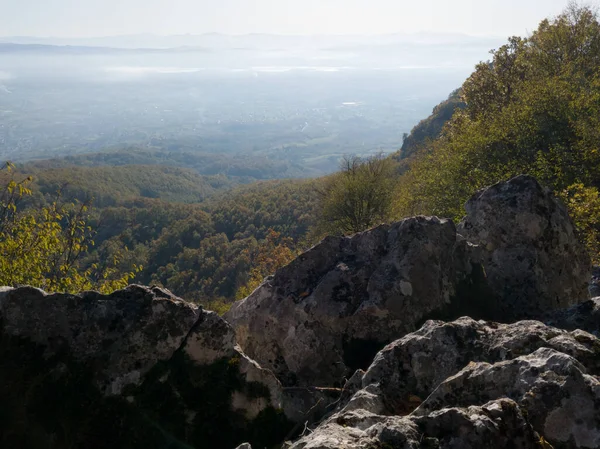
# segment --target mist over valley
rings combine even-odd
[[[317,37],[261,35],[233,36],[211,34],[198,36],[139,36],[70,40],[60,39],[4,38],[0,46],[0,159],[20,161],[52,158],[108,151],[141,150],[179,155],[169,162],[180,166],[185,154],[213,154],[220,162],[208,172],[232,174],[230,161],[246,157],[260,161],[265,170],[234,174],[259,178],[315,176],[335,171],[342,155],[397,151],[405,134],[466,78],[478,61],[485,59],[496,40],[454,35],[323,36]]]

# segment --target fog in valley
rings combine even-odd
[[[312,37],[261,35],[230,36],[219,34],[167,36],[144,35],[89,39],[2,38],[0,42],[0,160],[24,161],[102,152],[136,155],[124,162],[172,164],[193,166],[201,173],[221,173],[259,178],[315,176],[336,170],[341,155],[397,151],[405,134],[465,80],[477,62],[487,59],[489,50],[498,47],[504,39],[421,33],[374,36],[316,36]]]

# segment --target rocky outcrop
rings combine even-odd
[[[475,320],[465,317],[450,323],[438,321],[429,321],[420,329],[392,343],[379,353],[362,379],[362,386],[377,385],[382,402],[374,412],[400,414],[410,412],[442,382],[455,374],[470,363],[475,362],[497,363],[531,353],[541,348],[550,348],[567,354],[581,361],[594,374],[600,374],[600,350],[597,339],[588,333],[581,331],[568,332],[545,325],[537,321],[523,321],[508,325]]]
[[[507,448],[530,449],[542,449],[539,437],[529,424],[515,402],[505,399],[463,409],[449,408],[424,416],[386,416],[373,414],[363,410],[350,411],[340,413],[319,427],[311,434],[292,445],[290,449],[386,449],[390,448],[407,449],[503,449]]]
[[[225,320],[162,289],[133,286],[106,296],[91,291],[77,295],[51,294],[29,287],[0,289],[0,447],[67,448],[266,448],[300,435],[298,439],[281,447],[297,449],[485,448],[591,449],[600,447],[600,299],[586,300],[590,264],[561,203],[529,177],[522,176],[479,192],[467,203],[467,218],[456,228],[450,220],[418,216],[348,237],[329,237],[277,272],[248,297],[232,307]],[[518,317],[540,319],[515,322]]]
[[[508,396],[513,397],[527,414],[532,427],[538,430],[548,441],[557,446],[579,448],[600,448],[600,381],[597,377],[586,374],[585,367],[572,357],[548,348],[541,348],[531,354],[495,364],[484,363],[473,363],[439,385],[418,409],[412,414],[418,416],[426,416],[432,411],[452,407],[467,407],[474,403],[478,404],[489,399]]]
[[[539,317],[549,310],[564,308],[589,297],[588,286],[590,278],[591,264],[584,246],[577,241],[575,228],[563,204],[555,199],[549,190],[542,188],[532,176],[521,175],[506,182],[502,182],[477,192],[465,205],[467,216],[458,226],[458,232],[471,242],[480,246],[482,260],[488,284],[497,299],[493,318],[497,320],[510,320]]]
[[[235,327],[239,343],[248,354],[273,371],[287,385],[334,385],[358,368],[366,368],[377,351],[386,343],[417,328],[429,315],[447,307],[456,293],[457,281],[472,269],[466,255],[466,242],[458,241],[453,222],[432,217],[415,217],[349,237],[329,237],[280,270],[247,298],[235,304],[225,317]]]
[[[462,318],[454,322],[429,321],[419,330],[389,345],[379,353],[367,371],[360,374],[360,389],[340,404],[340,409],[312,432],[294,444],[293,449],[324,449],[342,447],[365,449],[375,447],[440,448],[519,447],[544,447],[540,442],[547,441],[556,448],[600,448],[600,340],[581,330],[570,332],[550,327],[536,321],[525,321],[508,325]]]
[[[249,440],[261,447],[281,441],[290,429],[290,424],[282,411],[282,390],[279,382],[270,371],[264,370],[238,349],[232,328],[217,315],[180,300],[164,290],[131,286],[106,296],[91,291],[80,295],[48,294],[33,288],[3,289],[0,294],[0,447],[34,447],[63,448],[68,447],[121,448],[207,447],[228,449]]]
[[[529,176],[521,176],[478,192],[467,204],[467,216],[456,231],[452,221],[430,217],[414,217],[349,237],[329,237],[277,272],[247,298],[235,304],[225,317],[235,328],[241,347],[262,365],[272,370],[285,385],[335,385],[358,369],[367,367],[377,350],[386,344],[416,329],[428,318],[454,319],[463,315],[502,321],[542,316],[547,311],[568,306],[587,299],[590,263],[583,247],[577,240],[572,223],[561,203]]]

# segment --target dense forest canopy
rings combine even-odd
[[[318,180],[264,181],[232,188],[236,183],[202,176],[179,168],[137,165],[85,167],[41,168],[39,163],[33,168],[26,166],[0,171],[3,183],[0,223],[10,223],[11,232],[0,233],[0,259],[13,268],[4,270],[0,283],[9,285],[32,284],[52,290],[71,291],[94,288],[106,291],[134,282],[163,285],[186,299],[208,304],[219,311],[243,292],[248,292],[275,269],[291,260],[298,250],[309,245],[307,237],[316,217]],[[65,264],[61,277],[41,261],[62,260],[73,248],[78,254]],[[75,239],[66,237],[75,230]],[[77,213],[78,221],[68,220]],[[147,195],[150,189],[157,194]],[[99,199],[91,199],[95,192]],[[47,240],[35,239],[43,235]]]

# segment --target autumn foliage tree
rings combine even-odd
[[[294,248],[294,243],[292,239],[288,237],[282,237],[281,233],[269,229],[266,237],[259,245],[257,249],[250,259],[252,268],[250,270],[247,283],[238,289],[236,295],[236,299],[241,299],[247,296],[263,282],[266,277],[274,273],[280,268],[289,263],[296,257],[297,253]]]

